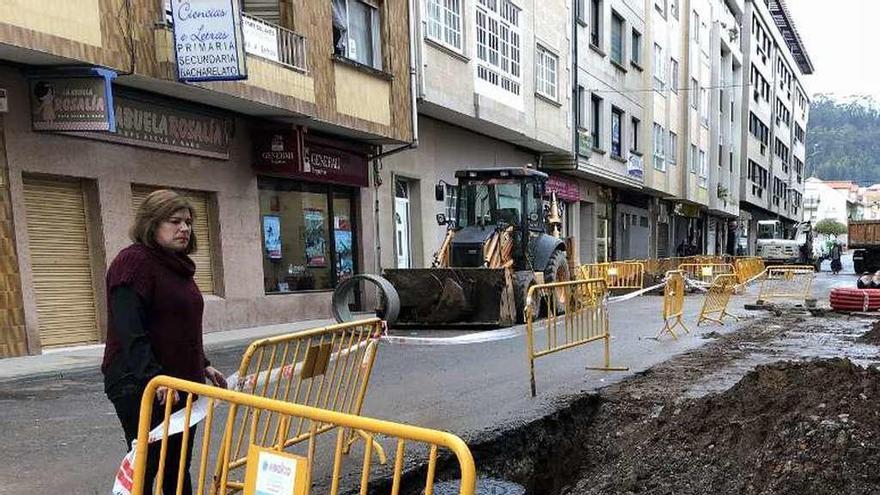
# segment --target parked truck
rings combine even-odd
[[[757,255],[764,259],[765,263],[778,265],[785,264],[815,265],[818,270],[819,258],[813,247],[813,231],[811,222],[802,222],[786,235],[781,220],[760,220],[758,224]]]
[[[858,274],[880,270],[880,220],[850,220],[848,230],[848,247],[853,250],[853,257],[854,271]]]

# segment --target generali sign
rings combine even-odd
[[[336,143],[330,140],[307,137],[297,130],[281,130],[255,133],[252,139],[254,147],[254,167],[256,172],[310,181],[362,187],[368,186],[367,159],[366,153],[356,152],[342,142]]]

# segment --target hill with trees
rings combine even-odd
[[[824,180],[851,180],[862,185],[880,183],[880,105],[869,96],[855,96],[840,98],[820,94],[815,96],[811,108],[806,139],[807,153],[807,173]]]

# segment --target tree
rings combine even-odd
[[[819,234],[829,236],[835,236],[846,234],[848,230],[846,225],[843,224],[834,219],[826,218],[818,221],[814,227],[814,231]]]

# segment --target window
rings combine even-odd
[[[582,129],[587,129],[587,122],[588,118],[587,113],[586,91],[584,87],[579,85],[577,92],[577,128]]]
[[[456,186],[448,184],[445,185],[445,203],[446,219],[456,219],[456,212],[455,210],[457,198],[457,192],[458,190]]]
[[[663,53],[663,49],[660,45],[655,43],[654,46],[653,71],[654,89],[660,91],[665,90],[665,61]]]
[[[802,126],[801,125],[796,123],[795,125],[795,129],[794,136],[796,142],[798,142],[803,143],[805,139],[805,132]]]
[[[591,133],[593,144],[592,142],[593,147],[601,149],[601,143],[600,138],[601,134],[602,108],[602,99],[595,95],[591,95],[591,110],[592,120]]]
[[[346,187],[303,183],[299,181],[261,177],[258,180],[258,187],[263,236],[263,264],[264,286],[266,293],[285,293],[310,290],[328,290],[357,272],[357,231],[354,196],[355,191]]]
[[[590,29],[590,43],[594,46],[600,49],[602,48],[603,11],[602,0],[590,0],[591,4]]]
[[[677,164],[677,157],[678,137],[676,133],[669,131],[669,143],[667,151],[667,156],[669,164],[673,166]]]
[[[638,66],[642,66],[642,34],[635,30],[632,30],[631,41],[631,62]]]
[[[536,90],[539,94],[544,96],[553,100],[557,100],[557,82],[558,60],[557,56],[542,46],[537,44],[536,55]]]
[[[334,22],[333,29],[335,48],[335,53],[365,65],[381,70],[382,66],[381,34],[379,9],[370,2],[362,0],[346,0],[333,3],[333,14]]]
[[[665,18],[667,14],[667,0],[654,0],[654,5],[656,10]]]
[[[639,142],[640,124],[640,120],[634,117],[631,118],[630,146],[630,150],[634,152],[639,152]]]
[[[697,109],[699,104],[699,85],[696,79],[692,78],[688,89],[689,93],[690,105],[695,109]]]
[[[669,6],[670,12],[673,18],[677,20],[679,19],[679,1],[681,0],[669,0]]]
[[[705,188],[707,187],[708,172],[707,155],[703,150],[699,150],[699,186]]]
[[[622,127],[623,123],[623,112],[619,109],[615,107],[612,107],[611,124],[611,155],[620,158],[622,157],[622,135],[623,131]]]
[[[580,23],[587,24],[587,15],[586,4],[588,0],[577,0],[576,7],[577,11],[576,12],[576,18]]]
[[[519,27],[520,9],[508,0],[478,0],[476,9],[477,45],[477,56],[478,60],[477,73],[478,78],[515,95],[521,95],[521,63]]]
[[[698,155],[696,146],[693,144],[690,145],[689,162],[689,172],[696,174],[697,169]]]
[[[625,55],[624,34],[624,20],[617,13],[612,11],[611,20],[611,61],[621,66],[624,62]]]
[[[679,62],[675,59],[670,59],[670,88],[673,92],[678,93],[679,87]]]
[[[752,160],[749,160],[748,177],[749,181],[752,182],[752,194],[762,199],[764,190],[768,187],[768,182],[769,174],[767,170]]]
[[[708,127],[709,123],[709,92],[707,88],[700,88],[699,92],[700,100],[700,106],[699,106],[701,121],[702,125]]]
[[[427,0],[427,37],[451,48],[458,51],[462,50],[461,0]]]
[[[753,137],[761,142],[762,146],[761,153],[764,154],[768,145],[769,147],[769,129],[754,113],[750,113],[749,128],[749,132]]]
[[[692,36],[695,44],[700,45],[700,39],[701,23],[699,14],[695,10],[693,13],[693,25]]]
[[[654,122],[653,127],[653,148],[654,168],[660,171],[666,171],[665,154],[665,132],[662,126]]]

